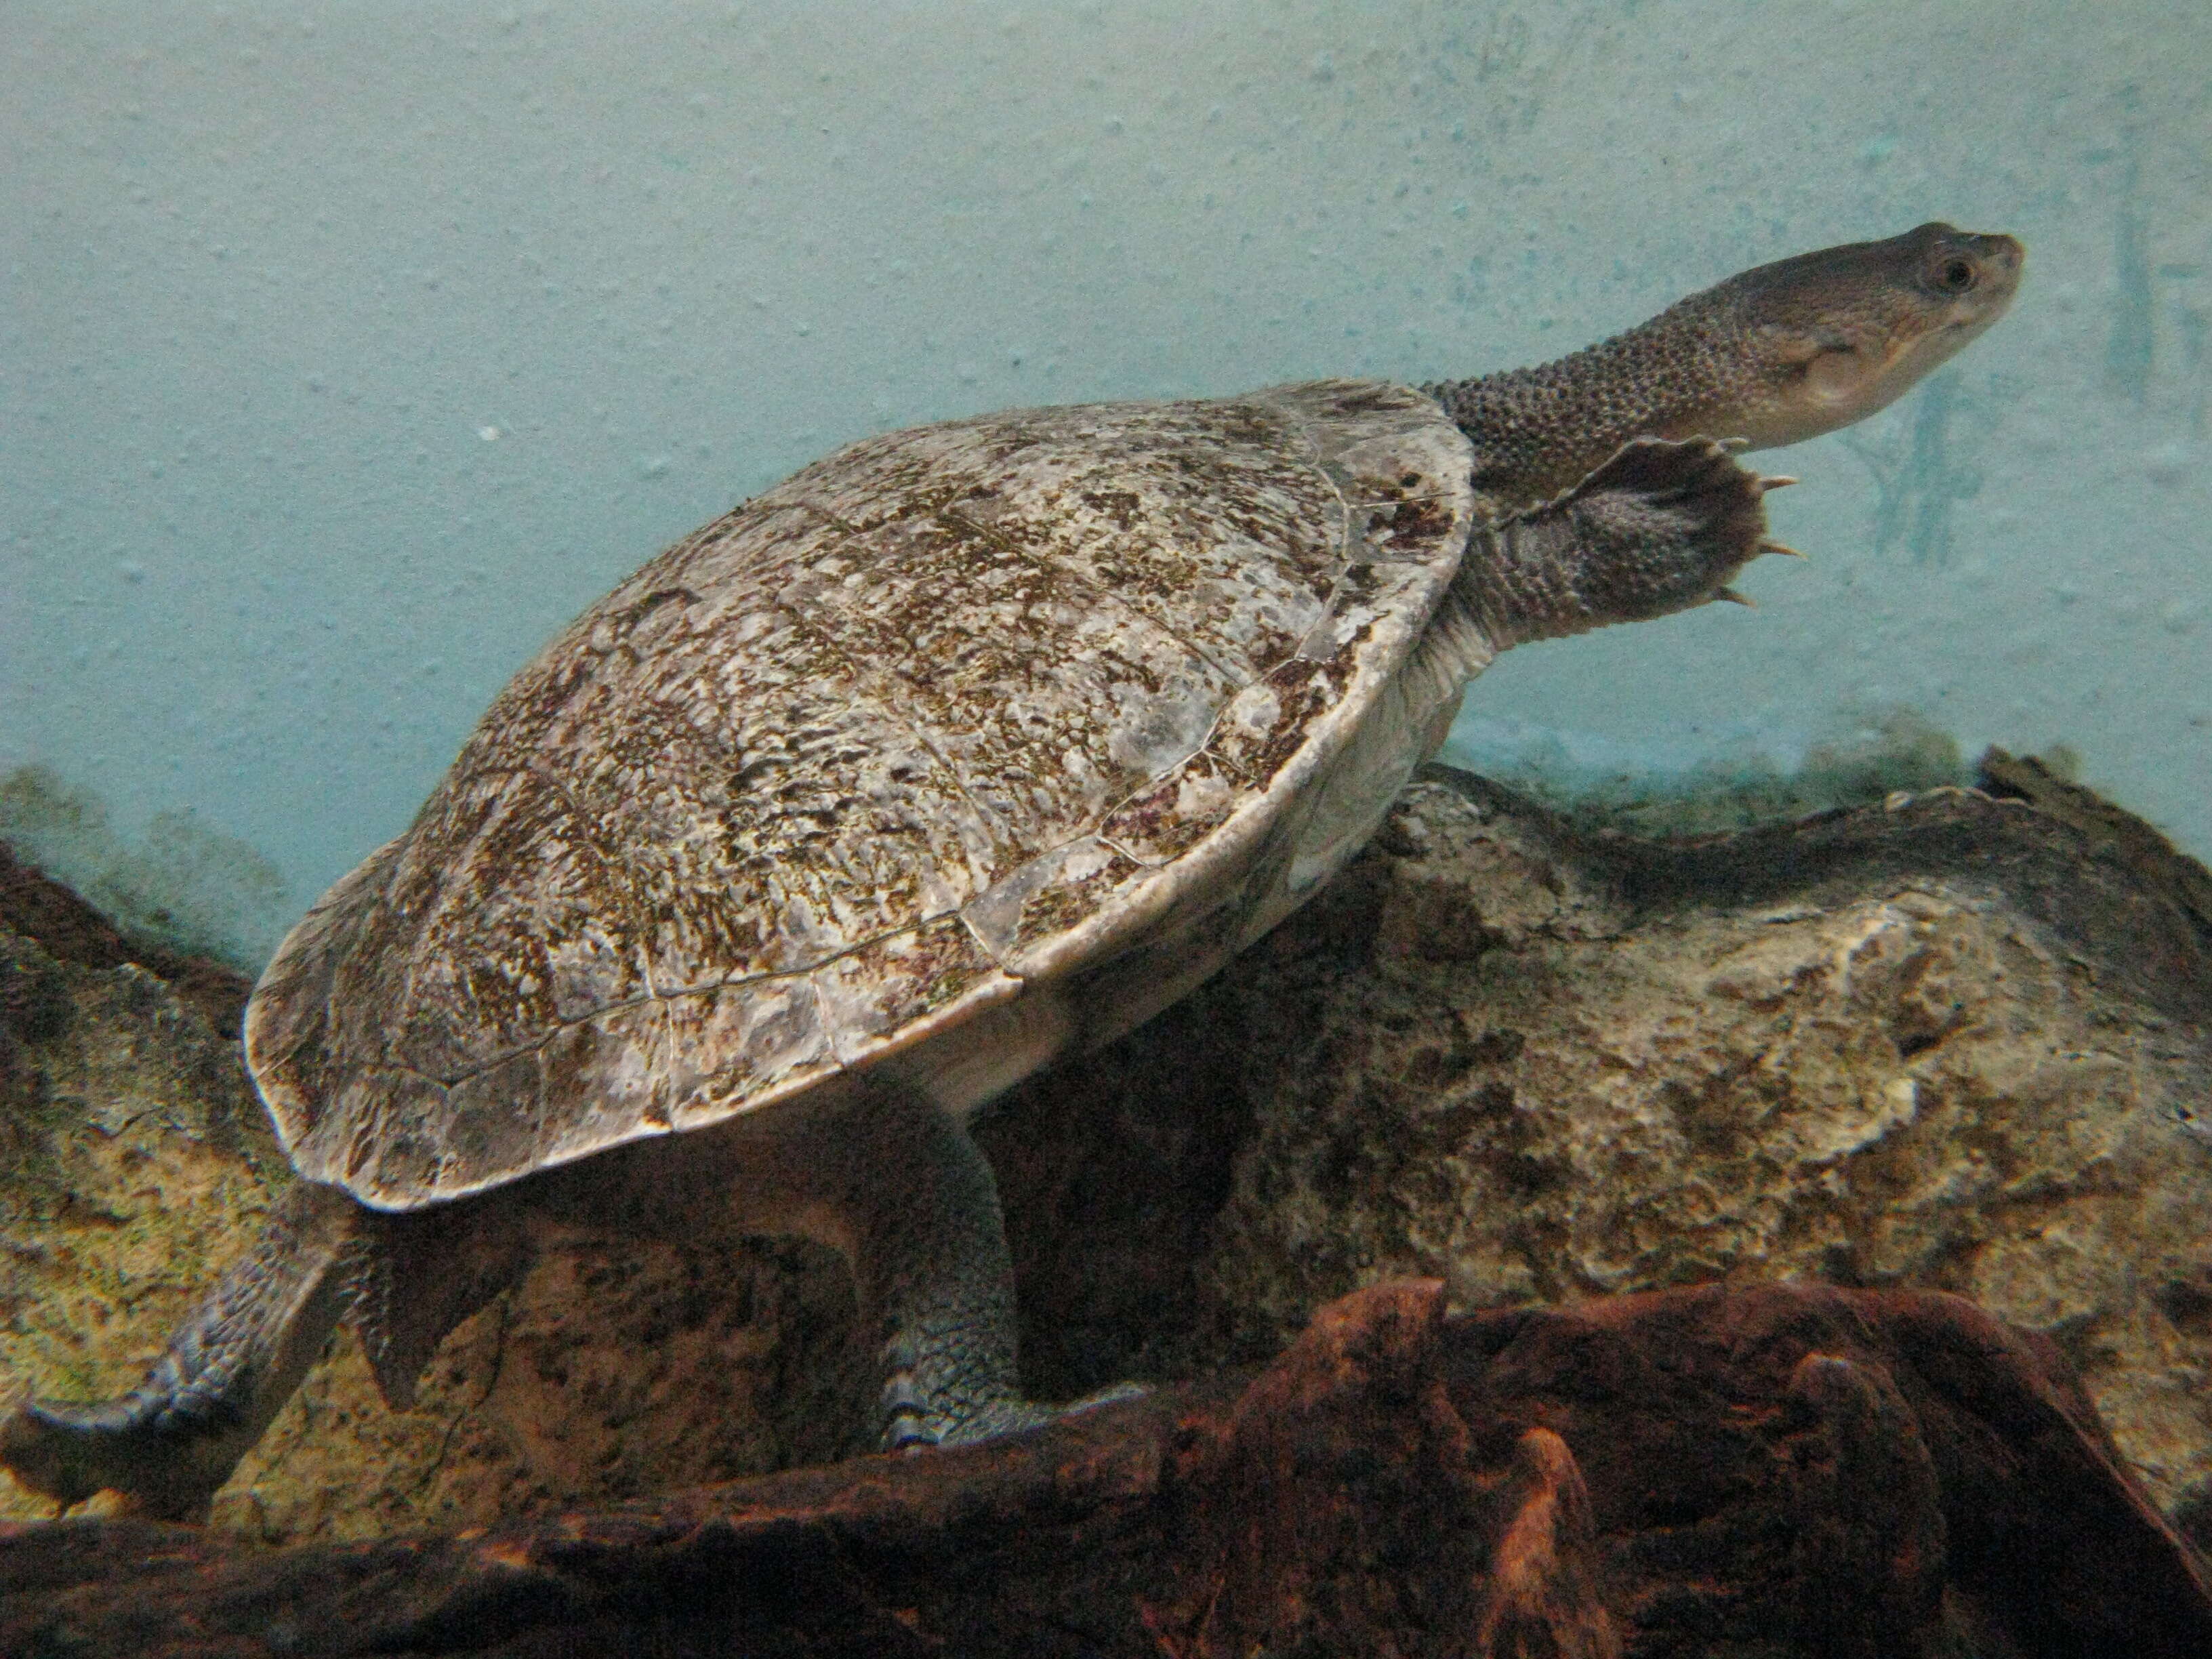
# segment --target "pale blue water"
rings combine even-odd
[[[1902,709],[1974,750],[2069,745],[2089,781],[2204,853],[2212,850],[2212,35],[2198,3],[1836,4],[1670,0],[1579,4],[922,5],[107,3],[12,0],[1,11],[0,402],[0,770],[44,764],[0,791],[0,827],[86,884],[160,907],[251,960],[327,882],[403,825],[504,678],[574,611],[676,535],[854,434],[997,405],[1232,390],[1330,373],[1433,379],[1559,355],[1750,263],[1942,217],[2028,241],[2029,281],[2013,316],[1924,391],[1856,432],[1784,453],[1806,484],[1774,502],[1778,531],[1813,562],[1764,562],[1747,583],[1758,603],[1513,654],[1474,689],[1455,754],[1590,777],[1770,762]]]

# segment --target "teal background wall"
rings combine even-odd
[[[1769,462],[1806,480],[1773,504],[1778,532],[1813,562],[1762,561],[1745,584],[1759,603],[1514,653],[1478,684],[1454,743],[1463,759],[1568,780],[1791,765],[1908,710],[1963,746],[2072,747],[2087,781],[2212,853],[2212,29],[2198,4],[1617,0],[1589,4],[1092,4],[167,3],[9,0],[0,9],[0,830],[116,902],[254,959],[325,883],[404,823],[499,684],[564,620],[673,537],[850,436],[998,405],[1211,392],[1332,373],[1432,379],[1559,355],[1750,263],[1940,217],[2027,239],[2030,276],[2012,318],[1926,388],[1871,423]]]

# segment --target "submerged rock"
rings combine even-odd
[[[214,1524],[267,1542],[373,1536],[406,1528],[483,1522],[584,1499],[601,1502],[842,1455],[864,1442],[861,1371],[845,1372],[851,1294],[835,1257],[816,1248],[732,1239],[680,1250],[575,1232],[546,1238],[529,1282],[456,1332],[426,1375],[414,1412],[388,1411],[352,1334],[344,1332],[214,1503]],[[207,960],[133,949],[76,896],[9,860],[0,871],[0,1389],[84,1400],[127,1389],[221,1267],[245,1250],[290,1172],[242,1069],[234,1034],[247,986]],[[0,1474],[0,1517],[47,1517],[55,1505]],[[135,952],[161,963],[168,981],[125,958]]]
[[[2019,799],[1951,788],[1744,833],[1666,843],[1579,831],[1522,799],[1463,773],[1427,768],[1370,850],[1314,902],[1205,990],[1096,1063],[1026,1085],[981,1136],[1013,1188],[1008,1204],[1033,1357],[1067,1391],[1138,1368],[1156,1375],[1273,1352],[1325,1302],[1360,1285],[1408,1273],[1444,1279],[1455,1308],[1575,1304],[1611,1293],[1706,1281],[1804,1280],[1951,1290],[2060,1344],[2157,1500],[2212,1537],[2212,882],[2138,821],[2028,763],[1993,754],[1986,781]],[[1184,1163],[1188,1124],[1212,1124],[1237,1150]]]
[[[1577,1306],[1613,1293],[1716,1279],[1737,1286],[1780,1279],[1954,1290],[2059,1345],[2157,1501],[2193,1524],[2212,1513],[2212,1156],[2195,1117],[2212,1096],[2212,937],[2196,871],[2133,821],[2017,763],[1991,763],[2035,805],[1953,789],[1739,835],[1671,843],[1583,832],[1469,775],[1430,768],[1371,848],[1328,891],[1197,995],[1109,1050],[1024,1084],[978,1130],[999,1170],[1021,1279],[1026,1364],[1039,1393],[1066,1395],[1127,1375],[1186,1376],[1277,1352],[1328,1300],[1407,1273],[1442,1279],[1455,1309]],[[574,1233],[546,1237],[532,1277],[450,1338],[409,1413],[387,1412],[345,1335],[216,1502],[217,1524],[273,1543],[499,1522],[836,1456],[863,1443],[867,1371],[841,1267],[814,1248],[702,1237],[681,1249]],[[1,1051],[9,1319],[0,1335],[0,1379],[80,1399],[128,1386],[200,1285],[241,1246],[283,1171],[226,1042],[165,983],[137,968],[63,961],[18,939],[7,946],[14,1048]],[[1881,1419],[1887,1395],[1820,1372],[1805,1382]],[[0,1513],[45,1516],[52,1504],[0,1489]]]

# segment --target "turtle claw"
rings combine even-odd
[[[1747,608],[1758,609],[1754,601],[1732,587],[1723,586],[1717,591],[1712,596],[1713,599],[1729,602]]]
[[[1792,547],[1771,538],[1763,538],[1758,544],[1757,551],[1761,554],[1781,555],[1800,559],[1808,559],[1808,556]]]

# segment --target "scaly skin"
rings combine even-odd
[[[114,1400],[88,1406],[28,1402],[0,1429],[0,1457],[24,1484],[69,1504],[109,1487],[130,1493],[141,1512],[185,1519],[199,1510],[261,1435],[318,1357],[341,1311],[342,1285],[362,1210],[342,1192],[302,1182],[287,1190],[255,1246],[228,1272],[178,1331],[136,1389]]]
[[[1761,495],[1778,483],[1736,465],[1732,449],[1796,441],[1872,413],[1993,323],[2011,300],[2023,257],[2016,241],[1929,225],[1889,240],[1838,247],[1758,268],[1686,300],[1643,326],[1553,364],[1428,389],[1474,444],[1477,490],[1488,511],[1412,666],[1449,689],[1509,645],[1735,597],[1726,584],[1745,561],[1767,550]],[[400,1405],[441,1337],[524,1266],[509,1230],[532,1181],[410,1217],[374,1215],[334,1188],[301,1183],[258,1247],[212,1291],[134,1392],[93,1406],[26,1404],[0,1430],[0,1459],[33,1487],[68,1501],[110,1486],[162,1513],[188,1513],[212,1493],[291,1392],[348,1297],[388,1398]],[[763,1231],[804,1231],[840,1244],[853,1261],[863,1306],[882,1335],[884,1442],[894,1448],[972,1440],[1029,1425],[1054,1413],[1023,1397],[1016,1370],[1012,1279],[991,1172],[960,1125],[926,1098],[861,1079],[761,1128],[723,1174],[740,1182],[739,1211]],[[633,1209],[678,1183],[652,1159],[678,1149],[638,1144],[544,1182]]]
[[[1634,437],[1743,439],[1753,450],[1796,442],[1859,420],[1883,407],[1991,325],[2008,308],[2020,277],[2024,250],[2010,236],[1976,234],[1933,222],[1887,240],[1845,245],[1754,268],[1680,301],[1646,324],[1547,365],[1426,387],[1476,445],[1478,488],[1506,505],[1533,506],[1571,487]]]

